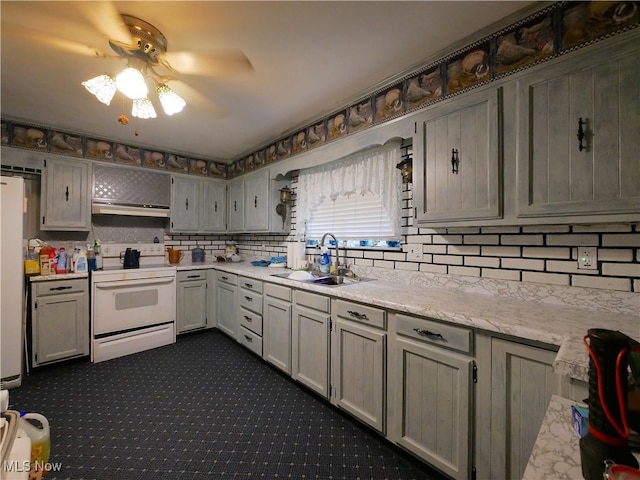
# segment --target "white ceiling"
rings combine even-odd
[[[214,77],[183,75],[169,85],[187,100],[187,107],[180,113],[168,118],[151,93],[159,118],[139,121],[130,116],[130,101],[118,93],[107,107],[81,87],[80,82],[104,72],[115,73],[124,67],[125,61],[84,56],[61,49],[45,39],[69,40],[113,54],[106,37],[79,12],[78,2],[34,2],[1,0],[1,116],[110,140],[209,159],[230,161],[254,151],[295,128],[305,126],[403,73],[423,64],[439,52],[512,13],[529,6],[533,2],[501,1],[284,1],[195,1],[114,2],[118,11],[144,19],[162,31],[168,40],[168,51],[188,50],[203,54],[231,49],[241,49],[251,62],[254,71]],[[116,121],[120,113],[126,113],[132,121],[125,127]],[[26,34],[15,34],[19,26],[24,26]]]

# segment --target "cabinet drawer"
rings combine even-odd
[[[206,270],[190,270],[188,271],[178,271],[176,278],[178,282],[186,281],[205,280],[207,279],[207,275]]]
[[[216,275],[216,277],[217,281],[225,283],[232,285],[237,285],[238,278],[236,274],[228,273],[229,272],[218,271]]]
[[[244,346],[260,356],[262,356],[262,338],[258,335],[242,326],[241,325],[239,333],[239,342]]]
[[[396,334],[408,337],[439,346],[467,353],[472,353],[473,349],[473,334],[472,330],[467,328],[454,326],[423,318],[406,316],[398,313],[397,318]]]
[[[315,294],[299,290],[294,291],[294,297],[296,305],[303,306],[317,310],[322,312],[329,313],[330,311],[330,298],[322,295]]]
[[[240,281],[240,286],[245,289],[250,290],[257,293],[263,293],[263,281],[242,277],[238,280]]]
[[[264,291],[265,295],[283,300],[289,302],[292,300],[291,288],[279,285],[268,283],[264,284]]]
[[[67,293],[88,291],[88,281],[87,277],[82,279],[56,280],[35,283],[36,293],[37,296],[62,294]]]
[[[240,308],[240,318],[239,323],[244,327],[250,330],[258,335],[262,336],[262,315],[258,314],[245,309],[246,308]]]
[[[377,308],[351,302],[342,300],[335,300],[335,311],[339,317],[376,327],[383,329],[386,329],[386,311]]]
[[[239,302],[240,306],[261,315],[262,313],[262,294],[257,294],[248,290],[241,289],[239,295]]]

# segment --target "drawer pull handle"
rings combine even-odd
[[[243,297],[248,301],[250,302],[253,301],[252,297],[247,296]]]
[[[222,276],[221,279],[227,281],[228,279],[228,277],[226,276]]]
[[[435,333],[428,330],[417,328],[412,329],[417,333],[422,336],[425,336],[433,339],[437,339],[446,342],[446,339],[439,333]]]
[[[245,315],[244,317],[246,321],[251,322],[252,322],[252,318]]]
[[[252,342],[252,337],[248,336],[249,335],[244,335],[245,339],[249,342]]]
[[[186,278],[200,278],[200,275],[190,275]]]
[[[53,290],[58,291],[71,289],[74,287],[70,286],[61,286],[57,287],[53,287],[49,290]]]
[[[346,312],[348,313],[353,317],[359,320],[369,320],[366,314],[362,314],[356,311],[352,311],[350,310]]]
[[[249,289],[253,288],[253,284],[247,283],[245,283],[245,287],[247,288],[251,288]]]

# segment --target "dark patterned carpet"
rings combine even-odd
[[[231,339],[215,330],[179,338],[176,344],[97,364],[85,362],[68,363],[42,369],[25,378],[22,386],[10,391],[10,408],[45,414],[51,424],[52,448],[50,462],[61,462],[61,472],[49,472],[47,479],[165,480],[210,478],[231,479],[438,479],[442,478],[335,408],[270,367]]]

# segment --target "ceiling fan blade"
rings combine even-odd
[[[109,39],[114,40],[123,44],[130,45],[132,40],[131,34],[127,28],[120,13],[116,7],[115,3],[111,1],[97,1],[83,2],[71,2],[70,5],[74,8],[95,27],[95,28]]]
[[[213,113],[214,117],[218,118],[222,118],[228,115],[226,111],[203,93],[183,81],[173,79],[169,77],[163,77],[164,81],[169,82],[170,80],[169,86],[179,95],[184,98],[187,103],[187,108],[192,107],[197,109],[197,105],[206,105],[207,109]]]
[[[216,77],[242,73],[248,73],[253,71],[253,67],[251,63],[244,53],[237,51],[232,51],[221,53],[201,54],[185,51],[180,51],[176,52],[166,52],[158,56],[161,65],[171,71],[183,74],[208,76],[212,76]]]
[[[12,25],[7,25],[3,27],[3,33],[25,39],[25,41],[34,41],[43,45],[51,46],[59,50],[90,57],[105,58],[118,58],[113,55],[108,55],[98,48],[39,31],[18,26]]]

